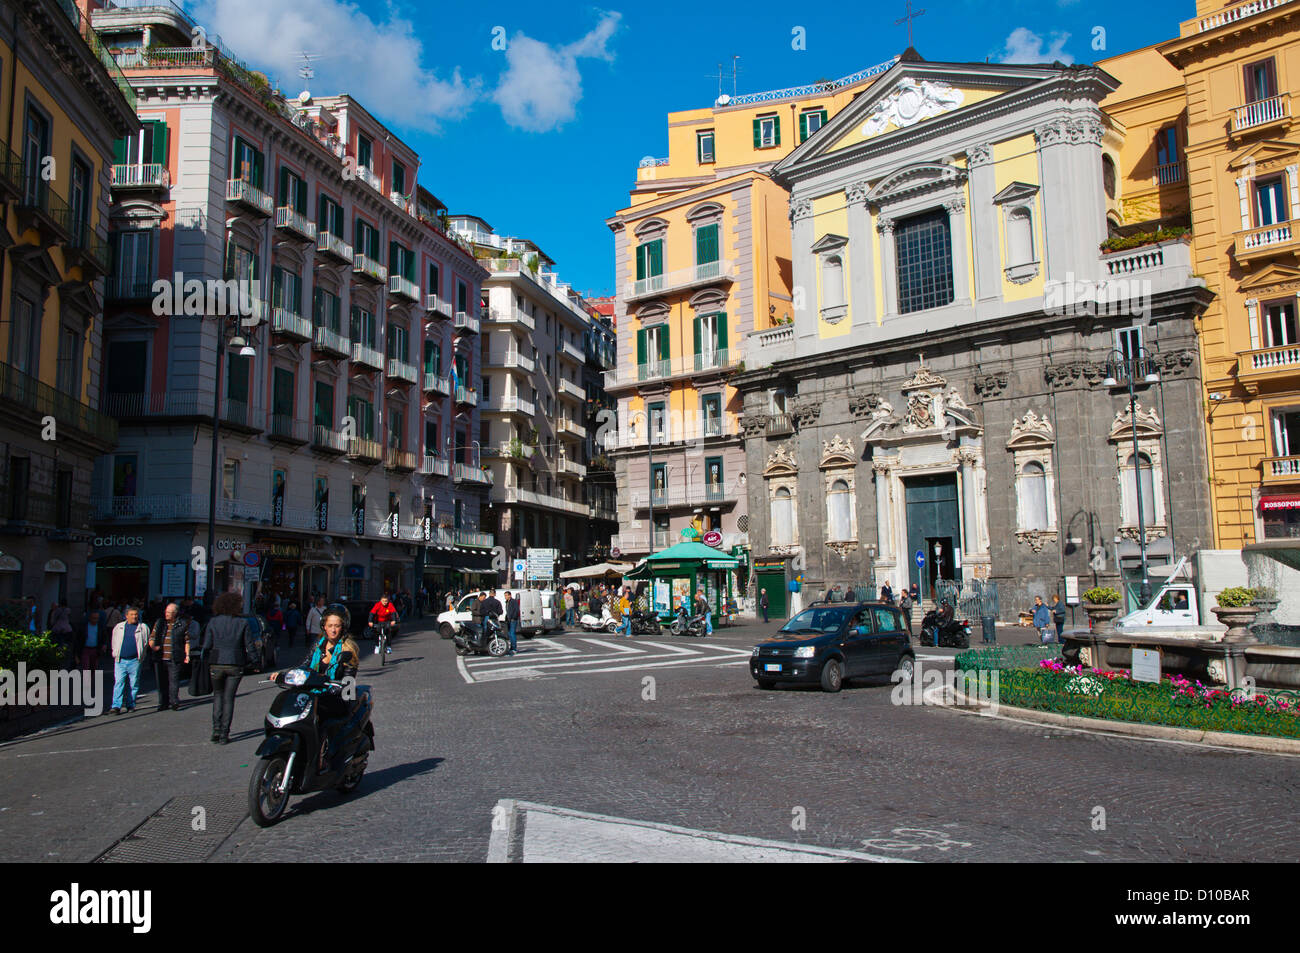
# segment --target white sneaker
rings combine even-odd
[[[386,648],[386,654],[391,654],[392,650],[390,646]]]

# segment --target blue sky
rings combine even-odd
[[[731,56],[739,55],[738,92],[755,92],[841,76],[890,58],[906,46],[902,1],[868,9],[759,2],[715,4],[664,2],[617,8],[574,3],[484,4],[317,0],[187,0],[185,6],[236,55],[273,76],[288,95],[301,89],[299,50],[315,54],[313,93],[350,92],[422,154],[420,180],[455,211],[479,213],[500,232],[531,238],[557,260],[560,278],[592,294],[613,293],[613,243],[603,220],[625,204],[640,157],[667,155],[666,112],[709,105],[718,93],[717,64],[724,63],[724,91],[731,92]],[[927,60],[1090,62],[1170,38],[1195,11],[1193,0],[1159,0],[1138,6],[1128,1],[915,0],[914,45]],[[803,27],[805,49],[795,49],[795,27]]]

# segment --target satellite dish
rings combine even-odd
[[[300,104],[306,106],[311,102],[311,95],[309,91],[304,89],[297,97]]]
[[[721,94],[717,99],[715,105],[721,107],[728,105],[732,98],[726,94]]]

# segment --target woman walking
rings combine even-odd
[[[261,663],[254,635],[242,613],[243,600],[240,594],[227,591],[216,598],[213,608],[214,614],[205,631],[202,646],[210,665],[213,696],[213,731],[210,741],[224,745],[229,743],[229,733],[236,694],[246,668],[254,672],[260,671]]]

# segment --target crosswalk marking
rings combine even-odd
[[[726,645],[695,642],[690,645],[644,641],[613,641],[584,637],[561,643],[548,639],[537,639],[521,645],[515,656],[496,658],[482,656],[457,658],[458,670],[466,683],[628,671],[694,664],[715,665],[734,665],[746,663],[751,650]]]

